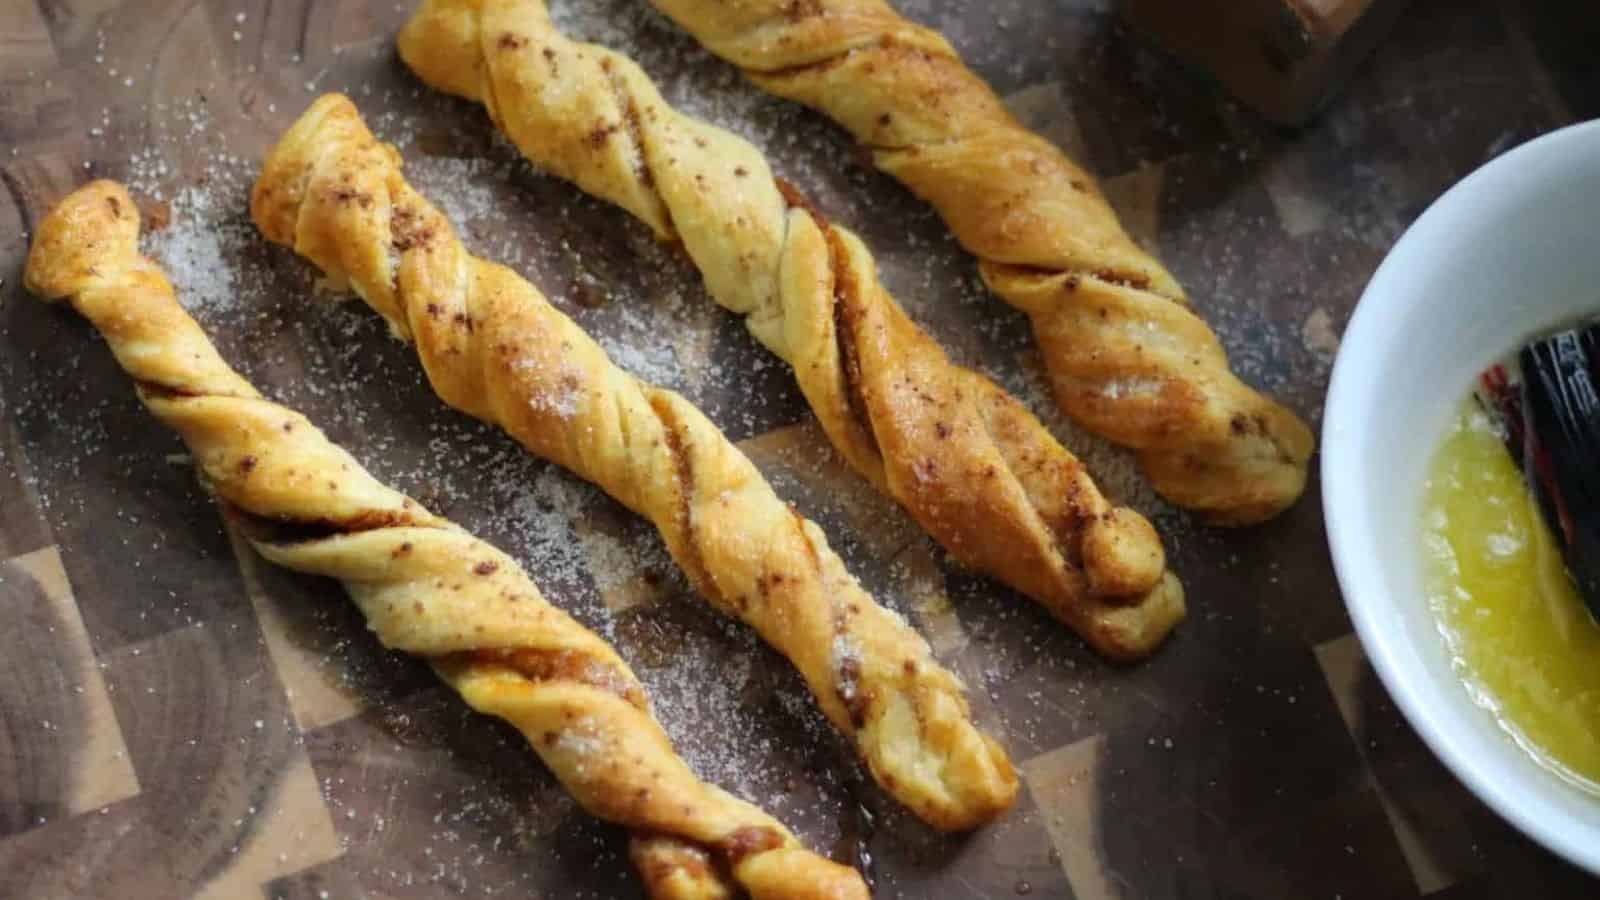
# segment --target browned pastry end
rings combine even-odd
[[[384,645],[422,656],[478,711],[505,719],[517,728],[587,811],[633,830],[634,856],[654,898],[723,898],[741,892],[769,900],[866,898],[868,893],[858,873],[805,850],[782,825],[753,806],[699,780],[672,748],[632,671],[605,641],[547,602],[515,560],[376,480],[302,415],[264,398],[223,361],[197,324],[185,313],[160,268],[138,253],[139,213],[124,187],[99,180],[71,194],[41,223],[24,271],[27,288],[47,300],[66,300],[100,330],[148,409],[185,439],[205,485],[264,557],[288,569],[340,579]]]
[[[436,394],[458,409],[502,427],[528,449],[583,476],[653,523],[698,592],[718,609],[750,625],[797,667],[829,720],[850,738],[879,784],[926,821],[945,830],[975,827],[1010,807],[1019,785],[1002,747],[973,724],[960,681],[935,660],[926,642],[898,615],[882,607],[851,577],[819,528],[780,500],[758,470],[702,413],[676,393],[642,383],[613,364],[597,344],[515,272],[470,255],[442,214],[403,179],[398,152],[374,139],[347,98],[331,94],[316,101],[270,152],[252,196],[252,217],[267,238],[292,247],[383,314],[397,334],[412,340]]]
[[[1272,517],[1292,504],[1303,491],[1314,438],[1300,418],[1237,379],[1214,332],[1194,313],[1176,279],[1127,235],[1093,179],[1050,142],[1023,127],[939,33],[904,19],[885,0],[652,0],[654,5],[765,90],[815,108],[848,129],[872,154],[877,167],[900,180],[939,211],[963,246],[980,258],[983,277],[995,292],[1030,317],[1061,408],[1099,434],[1137,450],[1144,471],[1162,495],[1223,525],[1251,524]]]
[[[854,469],[902,506],[958,560],[1033,597],[1107,656],[1129,660],[1152,653],[1183,615],[1183,596],[1151,524],[1136,512],[1109,504],[1083,467],[1021,403],[979,373],[960,367],[906,315],[877,279],[874,259],[856,236],[830,222],[793,187],[776,179],[760,152],[736,135],[673,111],[638,66],[612,50],[570,41],[553,28],[542,0],[427,0],[400,35],[401,56],[426,82],[485,104],[494,120],[531,161],[632,212],[664,239],[681,243],[699,267],[714,300],[743,316],[756,339],[789,363],[828,437]]]

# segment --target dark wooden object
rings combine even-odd
[[[1187,0],[1123,0],[1128,20],[1186,61],[1219,80],[1234,95],[1270,119],[1285,124],[1300,125],[1322,108],[1372,51],[1408,0],[1225,0],[1219,3],[1198,3]]]

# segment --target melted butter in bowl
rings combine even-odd
[[[1566,573],[1561,556],[1529,490],[1489,417],[1468,399],[1431,462],[1423,505],[1424,586],[1456,671],[1473,700],[1492,712],[1503,730],[1540,764],[1582,789],[1600,796],[1600,628],[1576,593]]]
[[[1510,456],[1493,446],[1493,436],[1454,428],[1468,388],[1512,347],[1529,338],[1596,317],[1600,266],[1600,122],[1592,122],[1555,132],[1499,156],[1437,200],[1407,231],[1374,275],[1342,336],[1324,415],[1320,483],[1331,553],[1351,620],[1371,669],[1424,742],[1466,786],[1522,832],[1594,874],[1600,874],[1600,798],[1595,791],[1593,670],[1578,666],[1600,666],[1600,648],[1577,603],[1555,616],[1544,590],[1514,592],[1502,585],[1527,585],[1536,572],[1506,522],[1536,520]],[[1431,467],[1446,438],[1452,453],[1495,450],[1494,463],[1461,463],[1454,494],[1501,518],[1475,526],[1466,504],[1451,505],[1450,472]],[[1429,572],[1431,554],[1445,547],[1458,573],[1442,583]],[[1497,465],[1505,506],[1486,502]],[[1527,603],[1543,617],[1509,615],[1513,603]],[[1444,511],[1445,520],[1431,519],[1425,509]],[[1476,601],[1466,606],[1457,586]]]

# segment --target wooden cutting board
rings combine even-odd
[[[1112,490],[1156,519],[1189,592],[1192,617],[1157,658],[1135,668],[1108,667],[1026,601],[956,568],[831,455],[785,370],[706,297],[691,267],[616,212],[519,163],[476,108],[428,93],[398,65],[391,43],[409,4],[323,0],[0,0],[0,776],[0,897],[637,897],[621,833],[582,814],[512,731],[470,713],[415,662],[382,652],[334,584],[275,571],[239,545],[197,488],[176,440],[140,410],[125,379],[85,323],[25,296],[18,283],[30,229],[52,200],[93,175],[130,180],[156,229],[147,242],[227,356],[270,394],[303,410],[377,473],[518,556],[551,598],[612,639],[645,681],[673,737],[703,775],[767,806],[812,845],[866,867],[882,897],[1408,897],[1446,887],[1483,897],[1510,883],[1546,896],[1586,896],[1570,872],[1511,834],[1450,779],[1404,726],[1360,657],[1327,560],[1316,488],[1280,521],[1244,532],[1211,532],[1154,500],[1126,458],[1049,413],[1025,321],[983,292],[974,267],[930,210],[863,164],[835,128],[748,87],[637,0],[558,1],[562,21],[637,55],[674,101],[745,133],[878,253],[886,282],[946,347],[1027,397]],[[411,179],[456,218],[475,251],[518,267],[637,373],[680,389],[737,439],[787,497],[823,525],[866,586],[911,618],[969,684],[981,720],[1006,742],[1029,788],[1008,818],[967,837],[933,834],[872,788],[779,658],[693,597],[649,528],[602,496],[441,406],[412,359],[364,308],[321,299],[304,264],[256,237],[243,202],[262,151],[319,91],[349,92],[379,134],[400,144]],[[1107,3],[906,1],[908,14],[942,28],[1024,119],[1100,173],[1130,228],[1162,255],[1218,329],[1244,376],[1316,420],[1338,336],[1363,284],[1399,231],[1441,190],[1489,156],[1571,117],[1520,17],[1489,3],[1417,2],[1319,125],[1292,138],[1258,124],[1124,29]]]

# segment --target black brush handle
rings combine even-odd
[[[1524,473],[1548,524],[1555,535],[1571,579],[1593,615],[1600,617],[1600,392],[1596,366],[1600,366],[1600,328],[1563,332],[1528,345],[1520,354],[1523,382],[1521,405],[1524,419],[1522,461]]]

